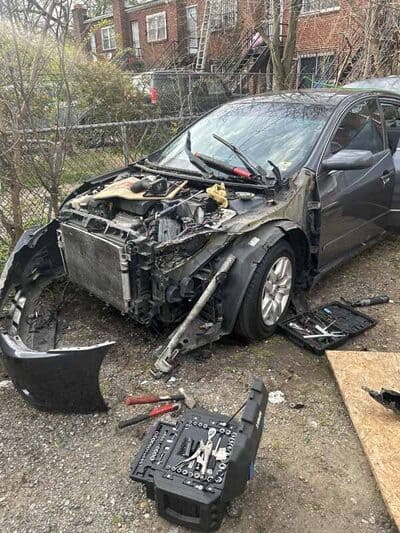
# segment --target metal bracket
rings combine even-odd
[[[171,372],[174,361],[178,355],[182,352],[184,345],[181,339],[199,315],[202,310],[215,292],[219,285],[226,280],[227,274],[233,265],[236,259],[234,255],[229,255],[224,261],[213,277],[204,291],[190,312],[180,326],[174,331],[167,344],[162,350],[157,359],[150,373],[155,377],[159,378],[164,374]]]

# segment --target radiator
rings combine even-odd
[[[72,282],[85,289],[100,299],[125,313],[129,311],[131,296],[128,266],[124,253],[123,245],[111,241],[98,234],[90,233],[83,229],[75,227],[66,223],[62,223],[59,230],[60,246],[68,276]]]

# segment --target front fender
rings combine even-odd
[[[228,249],[224,251],[223,257],[228,254],[232,254],[237,258],[222,289],[223,321],[223,326],[224,334],[228,334],[232,332],[241,306],[248,287],[251,280],[258,265],[263,259],[268,250],[288,234],[291,230],[299,230],[303,232],[297,224],[288,220],[277,220],[266,224],[236,239]]]
[[[8,296],[13,289],[18,290],[27,286],[32,283],[41,276],[48,276],[55,277],[61,274],[64,270],[61,256],[57,241],[57,229],[59,226],[58,220],[53,220],[48,224],[39,228],[32,228],[25,231],[17,242],[6,263],[0,278],[0,310],[4,307]]]

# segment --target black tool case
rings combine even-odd
[[[377,321],[365,314],[341,302],[335,301],[310,311],[292,317],[279,324],[280,330],[291,340],[298,345],[311,351],[318,355],[322,355],[327,350],[336,348],[344,344],[347,340],[360,334],[377,324]],[[311,339],[304,338],[304,335],[294,328],[292,324],[296,324],[312,330],[313,325],[317,324],[326,327],[329,323],[333,323],[330,329],[344,334],[344,336],[336,339],[329,338]]]
[[[227,416],[197,408],[186,411],[177,425],[161,422],[151,428],[145,439],[141,448],[132,465],[131,479],[146,484],[147,496],[155,501],[158,514],[174,523],[196,530],[205,531],[213,531],[219,529],[228,502],[237,497],[245,491],[247,481],[253,477],[255,459],[264,425],[264,416],[268,398],[267,392],[263,383],[257,379],[252,386],[240,422]],[[206,442],[210,433],[216,433],[212,440],[213,449],[224,449],[230,455],[223,460],[217,460],[213,454],[208,461],[206,475],[201,474],[201,465],[195,460],[187,461],[195,452],[201,441]]]

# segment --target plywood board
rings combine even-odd
[[[361,387],[365,386],[378,391],[382,388],[400,390],[400,353],[328,351],[327,355],[334,373],[343,398],[352,420],[388,509],[396,525],[400,530],[400,416],[385,408],[371,398]]]

